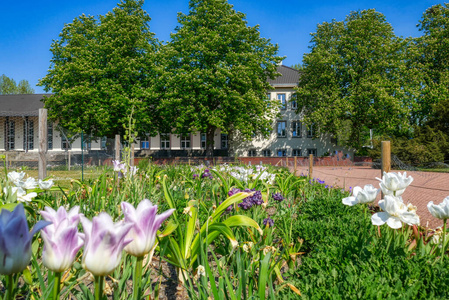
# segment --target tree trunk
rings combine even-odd
[[[214,147],[214,137],[216,129],[216,127],[214,126],[209,125],[206,131],[206,156],[209,157],[213,157]]]

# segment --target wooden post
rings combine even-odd
[[[288,160],[288,156],[286,156],[286,166],[288,169],[289,165]]]
[[[120,149],[121,145],[120,140],[120,135],[115,135],[115,160],[121,161],[119,160],[121,160],[120,155]]]
[[[391,168],[391,146],[390,141],[382,141],[381,144],[381,178],[383,178],[383,176],[384,172],[390,172]],[[381,197],[382,199],[384,198],[384,194],[382,193]]]
[[[313,158],[314,160],[313,154],[309,154],[309,179],[311,179],[313,174]]]
[[[68,171],[70,171],[71,167],[71,151],[69,150],[67,150],[68,160]]]
[[[129,164],[130,166],[134,166],[134,157],[135,145],[136,144],[132,143],[130,149],[131,147],[130,152],[130,160]]]
[[[43,180],[47,177],[47,173],[46,169],[47,161],[46,157],[47,151],[47,109],[41,108],[39,111],[39,118],[38,122],[39,122],[38,128],[39,146],[38,154],[39,159],[38,164],[38,178]]]

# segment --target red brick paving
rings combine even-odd
[[[402,196],[405,203],[409,202],[417,207],[417,212],[420,217],[421,226],[427,227],[432,229],[442,225],[442,221],[433,217],[429,212],[427,208],[427,202],[432,201],[436,204],[441,203],[445,197],[449,196],[449,173],[424,172],[412,171],[407,171],[407,176],[412,176],[414,180]],[[366,184],[371,184],[376,187],[379,187],[379,181],[374,178],[381,177],[381,170],[368,167],[350,166],[321,167],[317,166],[313,168],[313,177],[323,180],[329,185],[336,187],[344,188],[348,191],[349,187],[359,186],[363,187]],[[304,166],[297,166],[297,175],[304,174],[308,174],[308,167]]]

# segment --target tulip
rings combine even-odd
[[[17,186],[19,186],[26,190],[31,189],[35,189],[37,185],[37,183],[35,179],[31,177],[29,177],[24,181],[20,181]]]
[[[43,265],[49,269],[55,272],[54,281],[53,299],[59,299],[61,276],[61,272],[69,268],[73,263],[79,250],[83,245],[84,234],[79,233],[77,227],[80,219],[79,208],[80,207],[76,206],[67,213],[64,207],[61,207],[56,211],[49,207],[45,207],[45,211],[40,212],[44,219],[53,223],[51,225],[43,229],[41,234],[44,242],[44,247],[42,257]]]
[[[380,182],[380,187],[384,195],[389,195],[398,196],[402,195],[406,187],[410,185],[413,180],[412,176],[407,177],[405,171],[402,175],[399,171],[399,173],[391,172],[388,173],[384,172],[382,179],[376,177]]]
[[[9,172],[7,176],[8,178],[14,185],[19,186],[19,182],[21,182],[25,175],[25,171],[24,173],[23,171],[19,173],[14,171],[10,172]]]
[[[148,199],[145,199],[138,204],[137,209],[132,205],[126,202],[122,202],[121,206],[124,214],[125,222],[133,225],[126,238],[132,239],[132,242],[127,245],[124,249],[127,253],[137,257],[142,256],[150,252],[155,242],[157,230],[159,229],[163,221],[164,221],[173,213],[174,209],[170,209],[157,216],[157,205],[153,205]]]
[[[101,213],[91,221],[83,216],[80,216],[85,235],[85,246],[82,261],[82,266],[96,276],[105,276],[109,274],[119,265],[121,258],[123,248],[133,240],[125,240],[125,238],[132,226],[132,224],[120,222],[114,224],[111,218],[107,213]]]
[[[19,187],[17,191],[17,200],[23,202],[30,202],[33,198],[37,197],[37,193],[34,192],[28,193],[26,191]]]
[[[83,216],[80,216],[85,235],[85,244],[82,262],[83,267],[94,275],[95,279],[95,293],[94,298],[97,300],[102,298],[103,292],[104,276],[109,274],[120,264],[123,248],[133,240],[125,240],[125,239],[133,224],[121,222],[114,223],[109,215],[104,212],[95,217],[91,221]]]
[[[442,220],[446,220],[449,219],[449,196],[443,200],[443,202],[437,205],[433,204],[433,201],[430,201],[427,205],[427,207],[430,213],[435,217]]]
[[[52,222],[42,221],[37,222],[33,229],[29,232],[28,224],[26,218],[23,205],[19,203],[12,212],[5,209],[0,210],[0,274],[8,275],[20,272],[26,268],[31,258],[31,242],[33,235]]]
[[[357,204],[362,204],[369,203],[373,202],[376,198],[379,191],[379,189],[374,188],[374,186],[370,184],[366,185],[365,185],[363,189],[362,188],[358,186],[354,187],[351,197],[347,197],[342,199],[342,203],[349,206],[353,206]]]
[[[46,180],[48,181],[42,181],[40,178],[38,182],[40,189],[44,190],[48,190],[52,187],[54,183],[52,179]]]
[[[138,205],[136,210],[130,203],[122,202],[121,205],[125,218],[125,222],[133,225],[127,237],[134,240],[125,247],[125,251],[130,254],[137,257],[135,268],[135,272],[133,276],[133,299],[140,299],[140,289],[143,259],[143,256],[151,251],[155,243],[157,231],[161,225],[174,211],[174,209],[170,209],[157,216],[157,205],[153,205],[148,199],[143,199]]]
[[[416,213],[416,207],[409,205],[408,206],[403,203],[402,198],[386,195],[384,199],[379,201],[379,206],[383,211],[374,214],[371,219],[373,225],[382,225],[386,223],[390,228],[397,229],[402,227],[402,223],[405,223],[409,225],[419,225],[419,217]]]
[[[44,241],[44,247],[42,257],[44,266],[55,272],[61,272],[69,268],[73,263],[79,250],[83,245],[84,234],[79,233],[77,227],[80,219],[79,206],[75,206],[68,213],[63,206],[56,211],[49,207],[45,207],[45,211],[40,212],[44,219],[53,223],[44,229],[41,234]]]
[[[443,220],[443,233],[442,248],[441,253],[444,254],[440,257],[444,257],[444,255],[446,248],[445,242],[446,232],[446,220],[449,219],[449,196],[443,200],[443,202],[437,205],[434,205],[432,200],[428,203],[427,207],[430,213],[435,217]]]

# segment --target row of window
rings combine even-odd
[[[280,109],[282,110],[286,110],[288,106],[286,97],[286,93],[276,93],[276,101],[277,99],[280,103]],[[297,95],[292,95],[290,101],[290,107],[292,110],[296,110],[297,108],[297,102],[295,96]],[[271,100],[271,93],[267,93],[267,100]]]
[[[312,154],[317,157],[317,149],[311,148],[304,150],[303,152],[302,149],[292,149],[292,153],[291,156],[307,156],[311,154]],[[282,148],[280,149],[276,149],[275,154],[278,157],[286,157],[288,153],[287,149]],[[272,155],[272,153],[270,149],[263,149],[261,152],[262,156],[267,157],[273,156]],[[258,156],[258,151],[255,149],[251,149],[247,152],[249,157],[254,157]]]
[[[160,149],[170,149],[170,143],[171,139],[170,137],[170,133],[160,133]],[[181,149],[188,149],[192,148],[191,143],[191,134],[190,133],[186,134],[181,134],[180,139]],[[221,134],[221,144],[220,142],[221,149],[228,149],[228,134]],[[206,149],[207,143],[206,133],[200,133],[200,144],[202,149]],[[148,138],[143,138],[140,143],[141,149],[150,149],[150,144]]]
[[[301,138],[302,136],[302,123],[299,121],[291,121],[291,127],[290,131],[292,137]],[[277,131],[277,137],[282,138],[287,137],[287,121],[277,121],[276,127]],[[314,130],[313,125],[309,125],[308,127],[307,125],[307,138],[312,138],[314,135]]]

